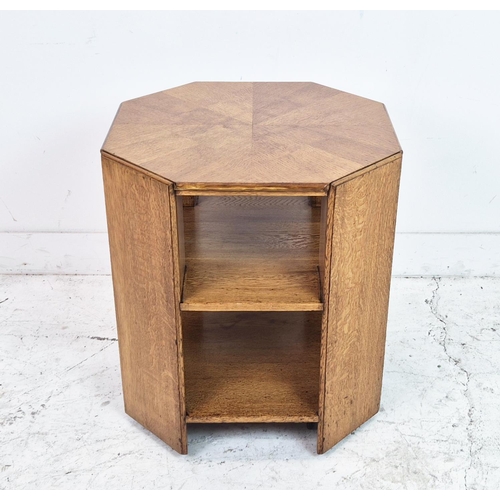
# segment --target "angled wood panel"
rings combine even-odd
[[[376,413],[379,408],[381,389],[395,225],[401,163],[401,156],[333,188],[336,201],[327,207],[334,212],[331,239],[331,251],[329,294],[325,304],[322,344],[322,359],[318,437],[318,453],[325,452]]]
[[[179,261],[183,259],[178,250],[176,208],[172,186],[153,179],[129,167],[103,156],[102,162],[114,289],[125,409],[128,414],[180,453],[187,453],[183,372],[182,368],[180,314],[180,276]]]

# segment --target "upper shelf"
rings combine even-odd
[[[304,311],[323,310],[318,269],[320,209],[309,206],[307,197],[241,197],[200,197],[198,205],[192,208],[184,208],[186,269],[181,310],[188,311]]]

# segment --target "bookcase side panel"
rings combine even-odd
[[[322,358],[323,366],[320,385],[320,419],[318,429],[318,452],[325,452],[379,411],[380,402],[392,261],[401,161],[400,157],[335,187],[335,203],[331,205],[333,216],[328,304],[325,303],[324,326],[322,333]]]
[[[177,221],[172,206],[173,189],[169,183],[159,181],[107,157],[102,157],[102,164],[116,312],[125,412],[180,453],[187,453],[187,443],[181,349],[181,332],[179,302],[179,253],[174,244]]]

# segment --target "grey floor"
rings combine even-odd
[[[193,425],[189,427],[189,456],[178,455],[123,413],[123,409],[111,281],[110,276],[0,276],[0,489],[232,489],[399,489],[500,489],[500,279],[479,278],[396,278],[392,284],[381,412],[322,457],[315,454],[315,433],[302,425]]]

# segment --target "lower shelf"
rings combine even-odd
[[[318,422],[319,373],[321,312],[183,312],[183,341],[187,419],[187,423],[232,422]]]

